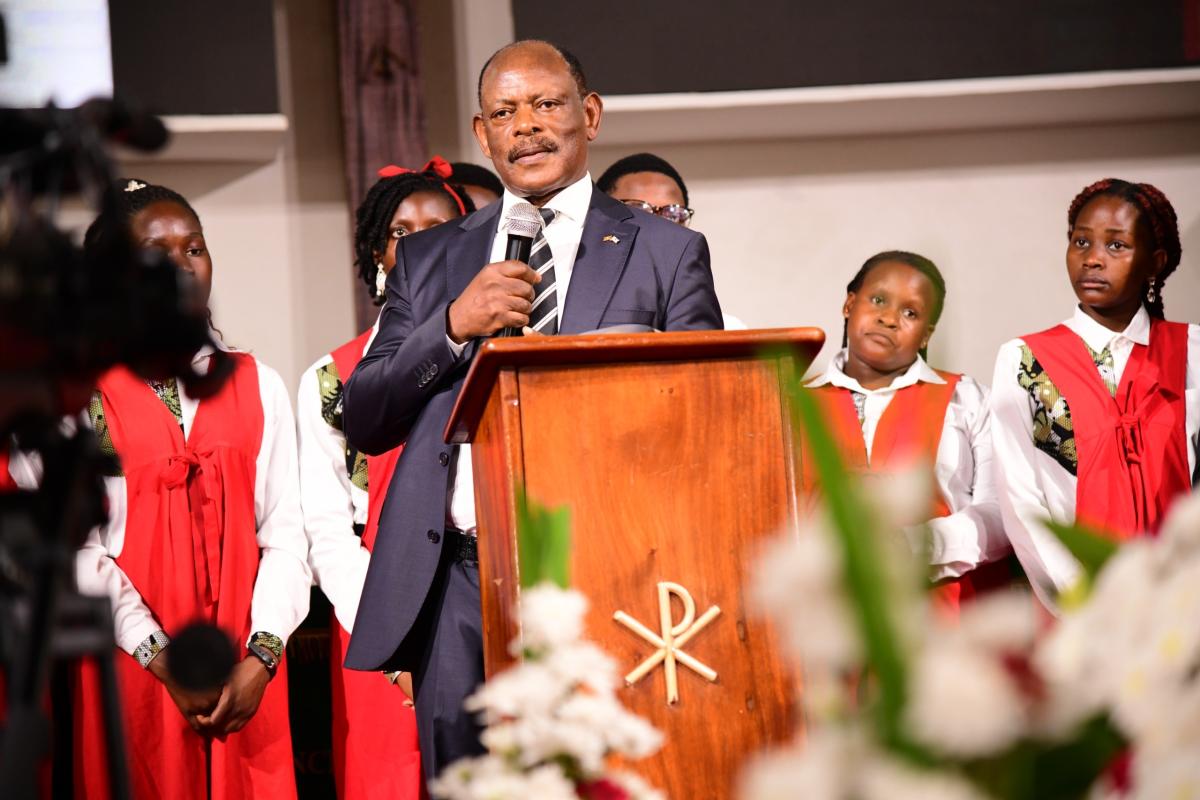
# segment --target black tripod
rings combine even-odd
[[[102,471],[108,459],[100,451],[90,429],[64,435],[57,420],[44,420],[41,424],[26,427],[21,442],[41,455],[44,470],[39,490],[0,496],[0,633],[0,653],[8,672],[8,720],[0,736],[0,785],[11,800],[34,800],[37,796],[36,764],[49,753],[49,723],[41,706],[52,662],[94,658],[99,666],[103,722],[108,765],[110,796],[115,800],[127,800],[130,794],[115,671],[112,617],[108,599],[83,596],[74,589],[74,555],[91,528],[104,521]]]

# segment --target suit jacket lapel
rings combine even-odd
[[[459,223],[462,233],[449,239],[445,253],[446,260],[445,271],[448,300],[455,298],[462,292],[483,266],[490,262],[491,249],[498,227],[501,202],[496,202],[481,211],[463,218]]]
[[[633,214],[628,207],[594,188],[568,287],[565,306],[561,313],[559,331],[564,334],[578,333],[598,328],[603,314],[622,274],[639,227],[631,221]]]

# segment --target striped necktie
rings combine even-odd
[[[557,212],[552,209],[543,208],[538,211],[544,224],[538,231],[532,245],[529,266],[541,276],[542,280],[535,288],[535,294],[530,315],[529,327],[540,334],[553,335],[558,332],[558,311],[556,281],[553,255],[544,234],[545,227],[553,221]]]

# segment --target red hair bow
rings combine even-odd
[[[452,174],[452,167],[443,157],[435,155],[419,170],[413,170],[392,164],[380,168],[377,173],[379,178],[386,178],[408,173],[419,172],[432,173],[443,179],[449,179]]]
[[[461,213],[466,214],[465,206],[455,189],[446,182],[452,175],[452,167],[442,156],[435,155],[419,170],[413,170],[392,164],[380,168],[377,172],[379,178],[388,178],[415,172],[432,174],[442,179],[444,187],[456,203]]]

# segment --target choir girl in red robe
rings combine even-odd
[[[333,762],[338,795],[343,800],[419,798],[422,784],[415,716],[410,703],[411,679],[407,674],[371,674],[342,667],[367,569],[379,512],[400,449],[369,458],[348,446],[342,427],[342,386],[375,336],[374,326],[318,360],[301,376],[297,403],[303,512],[310,543],[310,561],[316,580],[333,606],[335,619],[331,621],[333,709]],[[357,272],[378,304],[383,302],[383,280],[394,266],[397,239],[446,222],[475,208],[446,183],[450,166],[437,156],[420,172],[386,166],[358,210],[355,243]]]
[[[1078,301],[1070,317],[1057,326],[1004,343],[997,357],[992,401],[994,447],[1000,465],[1002,511],[1007,532],[1036,592],[1052,610],[1057,594],[1070,587],[1081,573],[1080,566],[1042,522],[1049,519],[1064,523],[1079,522],[1118,540],[1154,533],[1172,502],[1193,487],[1200,425],[1200,326],[1164,320],[1163,285],[1180,263],[1181,247],[1176,212],[1161,191],[1149,184],[1107,178],[1085,187],[1068,207],[1067,275]]]
[[[177,380],[147,381],[120,367],[101,378],[88,413],[102,447],[118,456],[119,472],[106,479],[110,522],[91,533],[76,562],[80,590],[111,597],[118,655],[118,676],[134,798],[141,800],[292,798],[296,796],[287,702],[285,642],[307,613],[311,575],[299,499],[295,425],[286,387],[277,373],[245,352],[230,352],[235,369],[215,396],[198,401]],[[198,215],[181,195],[162,186],[123,180],[122,207],[113,219],[99,220],[89,229],[84,247],[96,247],[106,235],[132,235],[138,247],[162,250],[184,271],[193,275],[207,301],[213,266]],[[169,636],[195,620],[221,627],[236,648],[237,662],[225,683],[209,692],[189,693],[174,683],[167,668],[173,655]],[[79,677],[74,774],[77,798],[105,797],[104,746],[94,672],[84,669]],[[203,370],[212,354],[202,349],[192,363]]]
[[[1003,582],[1004,574],[978,579],[988,573],[1004,573],[998,568],[979,570],[980,565],[1000,562],[1008,551],[994,488],[986,388],[967,376],[934,369],[922,357],[945,304],[945,283],[937,267],[928,259],[913,253],[893,250],[870,257],[849,284],[843,310],[845,329],[843,347],[823,374],[807,384],[817,398],[849,468],[862,473],[885,473],[924,463],[932,467],[933,491],[927,540],[922,530],[911,531],[912,548],[928,557],[938,605],[953,615],[959,603],[987,584]],[[809,491],[816,489],[816,480],[805,458],[804,484]]]

